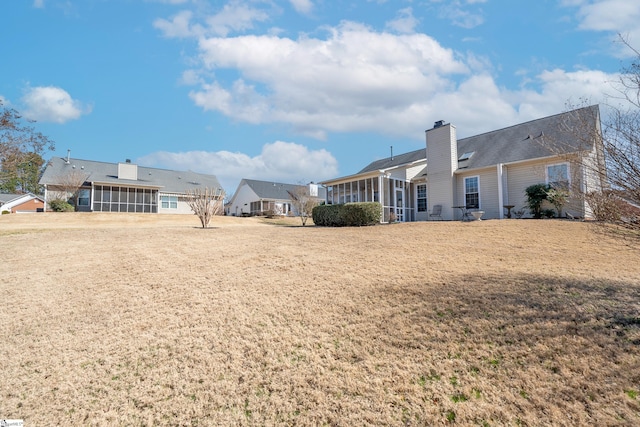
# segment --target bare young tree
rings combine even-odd
[[[618,101],[618,105],[612,105],[612,114],[605,124],[604,129],[604,148],[608,166],[608,176],[613,188],[619,190],[627,199],[640,206],[640,52],[631,46],[621,35],[620,40],[633,52],[633,59],[627,67],[623,68],[619,80],[615,86],[618,95],[611,98]]]
[[[80,191],[89,176],[86,172],[76,169],[72,169],[57,177],[51,187],[52,189],[47,196],[47,201],[58,200],[66,201],[71,200],[73,201],[74,210],[78,212]]]
[[[291,191],[287,191],[292,202],[292,205],[300,218],[303,226],[305,226],[308,220],[312,215],[313,208],[319,204],[319,200],[316,193],[315,195],[311,193],[309,185],[300,185]]]
[[[225,192],[221,189],[213,189],[206,187],[197,189],[185,191],[186,197],[185,196],[186,202],[194,213],[201,221],[202,228],[207,228],[213,216],[223,214]]]
[[[622,227],[633,233],[624,235],[640,237],[640,52],[632,47],[621,35],[620,40],[634,54],[630,64],[622,69],[618,81],[612,84],[615,93],[609,97],[601,123],[601,129],[592,125],[593,117],[584,116],[572,122],[571,126],[565,125],[563,131],[575,141],[589,148],[595,142],[595,149],[588,156],[566,157],[569,162],[578,162],[578,167],[572,170],[583,170],[585,180],[573,180],[582,184],[579,188],[571,187],[571,192],[580,196],[586,201],[597,221]]]

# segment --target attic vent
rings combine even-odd
[[[194,185],[202,185],[198,182],[192,181],[190,181],[187,183]]]
[[[438,128],[444,125],[444,120],[439,120],[434,123],[434,128]]]
[[[465,153],[461,155],[458,159],[459,162],[467,160],[471,158],[475,152],[465,152]]]

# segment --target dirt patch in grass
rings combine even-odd
[[[587,223],[552,220],[521,220],[417,223],[357,228],[296,227],[296,220],[271,222],[258,218],[214,218],[212,230],[200,230],[195,216],[68,214],[0,216],[0,294],[4,305],[0,313],[0,418],[23,418],[26,425],[380,425],[638,425],[640,421],[640,252],[592,231]]]

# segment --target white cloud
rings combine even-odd
[[[640,2],[636,1],[622,0],[565,0],[560,3],[567,7],[578,7],[577,16],[580,22],[578,28],[582,30],[607,32],[613,34],[620,34],[633,45],[638,45],[640,42],[640,9]],[[621,56],[634,56],[632,51],[621,45],[616,53]]]
[[[298,133],[319,139],[326,139],[329,133],[370,132],[422,140],[421,130],[435,119],[451,120],[458,125],[459,134],[467,136],[564,111],[567,100],[592,99],[594,103],[604,101],[603,93],[611,91],[610,82],[616,77],[595,71],[548,70],[536,76],[522,75],[520,89],[503,88],[496,83],[495,73],[499,72],[487,57],[470,52],[463,54],[444,47],[431,37],[421,33],[399,34],[377,32],[362,24],[345,21],[334,27],[324,27],[325,36],[291,38],[272,34],[228,37],[208,36],[198,38],[199,63],[184,73],[182,81],[194,86],[189,95],[195,104],[206,110],[219,113],[235,121],[253,124],[272,124],[289,126]],[[448,3],[458,7],[484,3],[480,0]],[[400,11],[398,17],[412,17],[412,10],[408,8]]]
[[[313,8],[313,4],[311,0],[289,0],[291,4],[298,13],[305,14],[305,15],[311,13],[311,12]]]
[[[200,37],[208,35],[222,36],[226,36],[232,32],[242,32],[253,29],[255,23],[269,20],[269,14],[264,10],[253,7],[239,0],[233,0],[222,7],[217,13],[206,16],[199,23],[192,11],[184,10],[178,13],[168,20],[160,18],[153,21],[153,26],[161,31],[165,37],[174,38]]]
[[[412,9],[411,7],[399,10],[395,19],[390,21],[386,23],[386,28],[399,33],[409,34],[414,32],[415,28],[418,24],[419,20],[414,17]]]
[[[469,4],[484,3],[484,1],[477,1],[468,0],[464,6],[461,1],[457,0],[446,2],[440,7],[439,14],[441,18],[449,20],[453,25],[468,29],[474,28],[484,23],[484,18],[482,13],[478,11],[470,9]]]
[[[456,57],[452,50],[443,48],[433,39],[423,34],[401,35],[374,32],[359,24],[345,22],[336,28],[328,28],[329,36],[326,40],[302,37],[297,40],[272,36],[249,36],[201,39],[199,46],[203,66],[210,71],[218,69],[236,69],[241,77],[230,83],[219,80],[204,84],[190,94],[195,103],[208,110],[217,111],[235,119],[252,123],[284,123],[292,125],[298,132],[323,138],[326,131],[362,131],[391,129],[395,123],[389,123],[388,116],[411,114],[416,102],[426,102],[433,93],[453,85],[445,76],[468,73],[468,67]]]
[[[68,121],[78,119],[82,114],[87,114],[91,111],[91,107],[84,107],[79,101],[72,99],[70,95],[66,91],[61,88],[52,86],[29,88],[22,98],[22,101],[26,107],[24,114],[26,118],[46,122],[64,123]]]
[[[338,174],[337,162],[330,152],[323,149],[317,150],[311,150],[306,146],[290,142],[277,141],[264,145],[262,151],[259,155],[252,157],[244,153],[224,151],[213,152],[205,151],[173,152],[160,151],[137,159],[137,163],[144,165],[215,174],[227,192],[232,192],[242,178],[251,178],[263,180],[271,180],[290,183],[296,183],[303,180],[309,181],[327,179]]]
[[[193,15],[193,12],[184,10],[173,16],[171,20],[157,19],[154,21],[153,26],[163,32],[165,37],[174,38],[179,38],[196,37],[204,33],[202,26],[196,24],[192,27],[190,22]]]
[[[636,29],[640,20],[640,3],[636,1],[622,0],[602,0],[586,3],[579,5],[579,16],[581,19],[580,28],[588,30],[603,31],[623,32]]]
[[[224,36],[228,35],[231,31],[245,31],[254,28],[254,22],[262,22],[268,20],[269,16],[265,11],[252,7],[241,1],[234,0],[224,6],[222,10],[216,14],[208,17],[206,20],[208,27],[212,34]]]

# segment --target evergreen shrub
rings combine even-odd
[[[364,226],[377,224],[380,220],[381,205],[377,202],[360,202],[358,203],[352,203],[333,205],[320,205],[315,207],[312,212],[313,223],[317,226],[339,227],[348,226]]]

